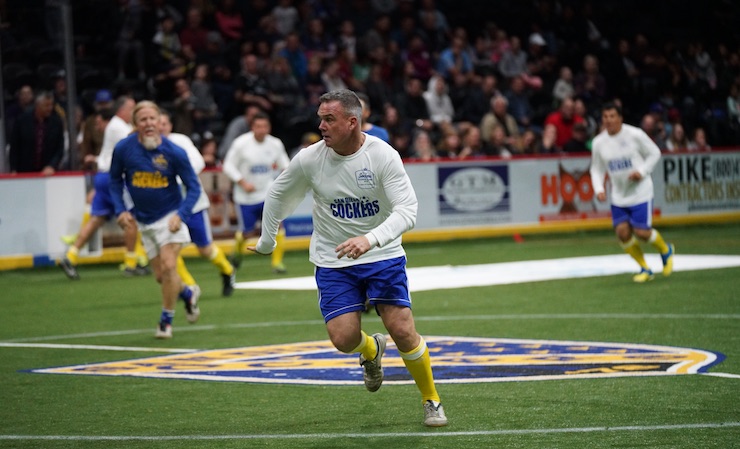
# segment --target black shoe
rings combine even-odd
[[[79,280],[80,278],[75,266],[71,262],[66,256],[60,260],[59,265],[62,269],[67,277],[72,280]]]
[[[221,275],[222,279],[222,296],[227,297],[232,296],[234,289],[236,268],[235,266],[233,270],[230,275],[224,274]]]
[[[141,266],[137,266],[134,268],[127,267],[122,270],[123,275],[127,277],[144,276],[151,274],[151,270],[149,267]]]

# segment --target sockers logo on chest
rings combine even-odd
[[[356,181],[359,188],[364,189],[371,189],[375,188],[375,176],[373,172],[366,168],[355,172]]]
[[[702,373],[725,358],[722,354],[697,349],[651,345],[539,340],[427,336],[436,383],[472,383],[579,378],[674,375]],[[328,340],[287,344],[212,350],[113,362],[30,370],[39,373],[142,377],[259,383],[326,385],[363,385],[362,372],[357,355],[348,355],[338,352]],[[383,361],[386,385],[413,383],[396,348],[390,340]]]

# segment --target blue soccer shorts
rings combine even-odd
[[[207,210],[203,210],[192,214],[190,218],[185,222],[189,230],[192,242],[199,248],[207,247],[212,241],[212,233],[209,216]]]
[[[264,207],[264,202],[250,205],[237,205],[236,209],[236,213],[239,226],[242,232],[250,232],[256,230],[257,222],[261,220]]]
[[[650,201],[636,205],[627,207],[611,206],[612,220],[614,227],[623,222],[628,222],[633,228],[640,229],[652,229],[653,203],[651,199]]]
[[[339,268],[316,267],[315,277],[318,288],[319,306],[325,322],[343,314],[364,310],[367,299],[371,305],[382,304],[396,305],[403,307],[411,307],[411,301],[406,270],[406,260],[405,256],[387,260]]]
[[[112,217],[114,213],[114,207],[109,190],[110,178],[108,172],[98,172],[94,178],[94,183],[95,193],[91,205],[91,215],[94,216],[106,217],[108,219]]]

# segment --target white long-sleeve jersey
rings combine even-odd
[[[418,202],[412,185],[398,154],[390,145],[378,138],[368,135],[360,149],[350,156],[340,156],[326,145],[323,140],[301,150],[293,159],[288,167],[276,180],[269,191],[265,203],[262,222],[262,233],[256,248],[259,253],[270,253],[275,247],[275,239],[280,222],[291,214],[309,191],[313,192],[313,232],[310,243],[309,260],[319,267],[336,268],[385,260],[406,255],[401,243],[401,235],[415,226]],[[372,248],[357,260],[346,258],[338,259],[334,249],[349,238],[365,235],[368,239]]]
[[[617,134],[611,135],[604,131],[594,138],[592,145],[592,161],[590,171],[594,192],[598,194],[605,191],[605,179],[607,172],[611,183],[611,204],[621,207],[629,207],[649,201],[653,198],[653,185],[651,174],[661,155],[660,149],[656,145],[642,129],[631,125],[622,124],[622,128]],[[642,175],[642,179],[638,181],[629,180],[629,174],[636,171]]]
[[[98,172],[109,172],[114,148],[118,142],[129,135],[132,131],[132,126],[118,116],[113,116],[105,128],[104,133],[103,141],[100,152],[96,160]]]
[[[198,175],[205,169],[205,162],[203,157],[190,138],[184,134],[178,133],[171,133],[165,137],[186,151],[189,161],[193,168],[194,172]],[[205,191],[201,182],[201,193],[192,210],[193,214],[209,208],[210,204],[207,193]],[[178,182],[180,182],[179,177],[178,178]]]
[[[271,135],[266,135],[262,142],[258,142],[254,137],[254,133],[250,131],[236,138],[229,149],[224,159],[222,171],[235,183],[243,179],[252,184],[256,189],[252,192],[247,192],[237,184],[235,184],[233,192],[235,204],[251,205],[263,202],[271,185],[274,181],[277,173],[285,169],[290,161],[282,141],[278,138]]]

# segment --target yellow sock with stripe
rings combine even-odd
[[[653,229],[650,237],[648,242],[660,252],[660,254],[666,254],[669,250],[669,248],[662,236],[657,230]]]
[[[71,265],[76,265],[78,264],[78,260],[79,250],[78,248],[72,245],[68,249],[65,255],[65,257],[73,264]]]
[[[223,251],[220,250],[216,245],[212,245],[211,255],[208,257],[212,264],[216,266],[222,274],[229,275],[233,273],[234,269],[233,267],[226,257]]]
[[[148,257],[144,246],[142,240],[141,232],[138,232],[135,246],[134,250],[137,256],[137,264],[143,266],[148,265]]]
[[[643,268],[647,270],[650,269],[644,258],[644,254],[637,239],[633,235],[632,238],[628,241],[620,244],[623,250],[628,254]]]
[[[128,252],[128,250],[125,254],[124,259],[124,266],[127,268],[134,269],[137,267],[138,261],[138,256],[136,252]]]
[[[196,281],[188,270],[185,264],[183,257],[180,254],[177,259],[176,270],[182,281],[186,286],[192,286],[196,284]]]
[[[406,353],[398,351],[405,365],[415,382],[422,395],[422,402],[429,400],[440,402],[440,398],[436,389],[434,382],[429,351],[425,341],[422,336],[419,346],[411,351]]]
[[[356,348],[351,351],[351,353],[361,353],[364,358],[371,361],[375,359],[378,353],[378,349],[374,338],[370,336],[361,330],[361,342]]]
[[[282,267],[285,251],[285,230],[281,228],[278,232],[276,236],[276,246],[271,256],[271,261],[272,267]]]

